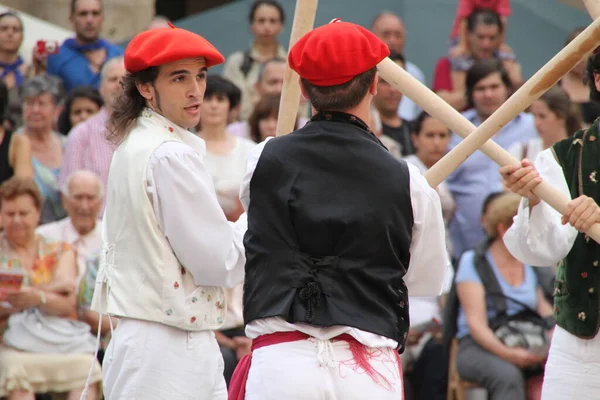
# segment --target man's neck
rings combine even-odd
[[[339,111],[356,116],[364,122],[368,124],[371,116],[370,101],[366,101],[365,98],[359,105],[351,109],[343,110]]]
[[[10,52],[0,51],[0,62],[6,64],[11,64],[15,62],[18,58],[19,56],[18,52]]]
[[[115,109],[111,106],[110,106],[105,103],[103,107],[105,111],[109,118],[111,116],[114,110]],[[102,108],[101,108],[99,112],[102,112]]]
[[[73,225],[73,227],[78,234],[82,237],[84,237],[94,230],[96,225],[94,223],[94,225],[90,227],[88,226],[77,226]]]
[[[380,116],[382,124],[383,124],[390,127],[397,128],[401,126],[402,124],[402,119],[394,112],[386,113],[380,112]]]
[[[81,36],[77,35],[75,39],[77,43],[77,44],[82,45],[90,44],[95,42],[100,38],[98,37],[91,39],[85,38]]]
[[[428,169],[432,167],[432,166],[436,163],[431,160],[429,160],[423,157],[423,155],[418,152],[415,155],[423,164]]]

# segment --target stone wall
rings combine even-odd
[[[110,41],[118,43],[129,39],[139,32],[145,29],[155,15],[155,0],[104,0],[104,8],[105,18],[103,26],[102,36]],[[71,0],[2,0],[3,5],[22,11],[36,17],[71,30],[73,25],[69,22],[70,6]]]

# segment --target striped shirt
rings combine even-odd
[[[63,163],[59,178],[59,187],[62,188],[65,181],[70,174],[78,170],[88,170],[97,174],[105,187],[107,186],[108,175],[111,161],[115,146],[108,142],[105,137],[107,130],[106,126],[109,118],[106,108],[103,107],[97,114],[74,127],[69,133],[63,156]],[[101,214],[103,214],[105,202],[103,202]]]

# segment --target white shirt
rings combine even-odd
[[[96,225],[92,231],[85,235],[80,235],[73,225],[70,216],[61,220],[39,226],[35,231],[40,235],[67,243],[73,247],[77,255],[78,283],[86,273],[87,259],[96,255],[101,250],[101,237],[100,220]]]
[[[247,226],[246,213],[242,214],[236,223],[228,222],[229,227],[221,223],[222,211],[215,197],[212,179],[203,163],[201,153],[187,144],[172,141],[163,143],[152,154],[147,171],[148,193],[151,199],[157,220],[163,233],[169,241],[178,260],[192,275],[197,285],[233,287],[243,280],[245,259],[243,255],[243,237]],[[204,187],[204,199],[196,192],[194,196],[190,196],[188,188],[199,188]],[[207,262],[213,260],[225,260],[225,265],[215,262]],[[211,259],[199,260],[201,254]],[[228,249],[223,243],[231,243]]]
[[[443,214],[444,218],[447,224],[451,220],[454,214],[456,207],[455,201],[453,196],[448,187],[446,181],[440,183],[437,190],[440,198]],[[428,171],[427,167],[415,154],[403,157],[405,161],[417,167],[422,174],[424,174]]]
[[[517,216],[514,219],[513,224],[503,237],[506,247],[514,257],[525,264],[540,266],[554,266],[568,254],[574,243],[578,233],[570,224],[562,225],[560,213],[543,201],[533,207],[530,214],[527,198],[521,200]],[[542,179],[571,199],[570,192],[562,169],[551,150],[547,149],[541,152],[535,161],[535,165]]]
[[[441,213],[440,199],[435,190],[431,188],[417,167],[407,163],[410,176],[410,192],[414,221],[410,251],[411,256],[409,266],[404,281],[411,296],[436,296],[440,294],[449,262],[446,250],[444,222]],[[279,331],[299,331],[322,340],[330,339],[345,333],[349,334],[363,344],[370,347],[389,347],[396,348],[399,344],[392,339],[346,326],[340,326],[323,328],[301,323],[291,324],[279,317],[274,317],[252,321],[246,327],[246,335],[251,338]],[[249,187],[252,176],[268,138],[256,147],[250,154],[248,158],[248,170],[241,187],[240,198],[244,208],[248,209],[250,198]]]
[[[434,318],[441,322],[442,320],[439,298],[435,296],[429,297],[415,297],[409,296],[409,313],[411,326],[415,326],[420,324],[429,322]],[[442,182],[438,187],[438,193],[440,198],[444,219],[447,224],[454,214],[455,206],[454,199],[445,182]],[[427,166],[415,155],[404,156],[405,161],[417,167],[423,175],[428,170]],[[442,295],[448,293],[451,287],[454,275],[453,267],[449,265],[446,271],[446,276],[442,290]],[[448,234],[446,234],[446,241],[449,252],[451,252]]]
[[[203,164],[205,145],[203,140],[149,109],[145,109],[125,139],[116,150],[112,160],[107,191],[107,206],[102,225],[103,248],[91,309],[110,315],[151,321],[189,331],[220,329],[225,319],[225,296],[221,287],[233,287],[243,280],[245,259],[242,240],[246,229],[245,214],[235,223],[228,222],[217,201],[211,177]]]
[[[409,314],[411,326],[415,326],[429,322],[434,318],[441,322],[442,322],[442,311],[439,300],[439,296],[419,297],[409,296]],[[446,273],[441,295],[449,294],[452,286],[454,275],[454,270],[451,264],[449,264],[446,269]]]

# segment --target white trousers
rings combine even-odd
[[[246,388],[245,400],[281,400],[285,399],[304,400],[363,400],[367,399],[388,400],[403,400],[403,386],[395,350],[390,348],[371,348],[370,365],[386,379],[379,378],[379,382],[375,382],[365,371],[357,366],[346,342],[309,339],[277,344],[260,348],[253,352]]]
[[[114,332],[106,351],[103,364],[104,391],[106,400],[226,400],[227,392],[223,374],[224,363],[217,343],[213,331],[190,332],[156,323],[127,319],[122,319]]]
[[[595,400],[600,398],[600,334],[591,339],[580,339],[556,325],[552,340],[548,359],[546,364],[542,394],[542,400]]]

